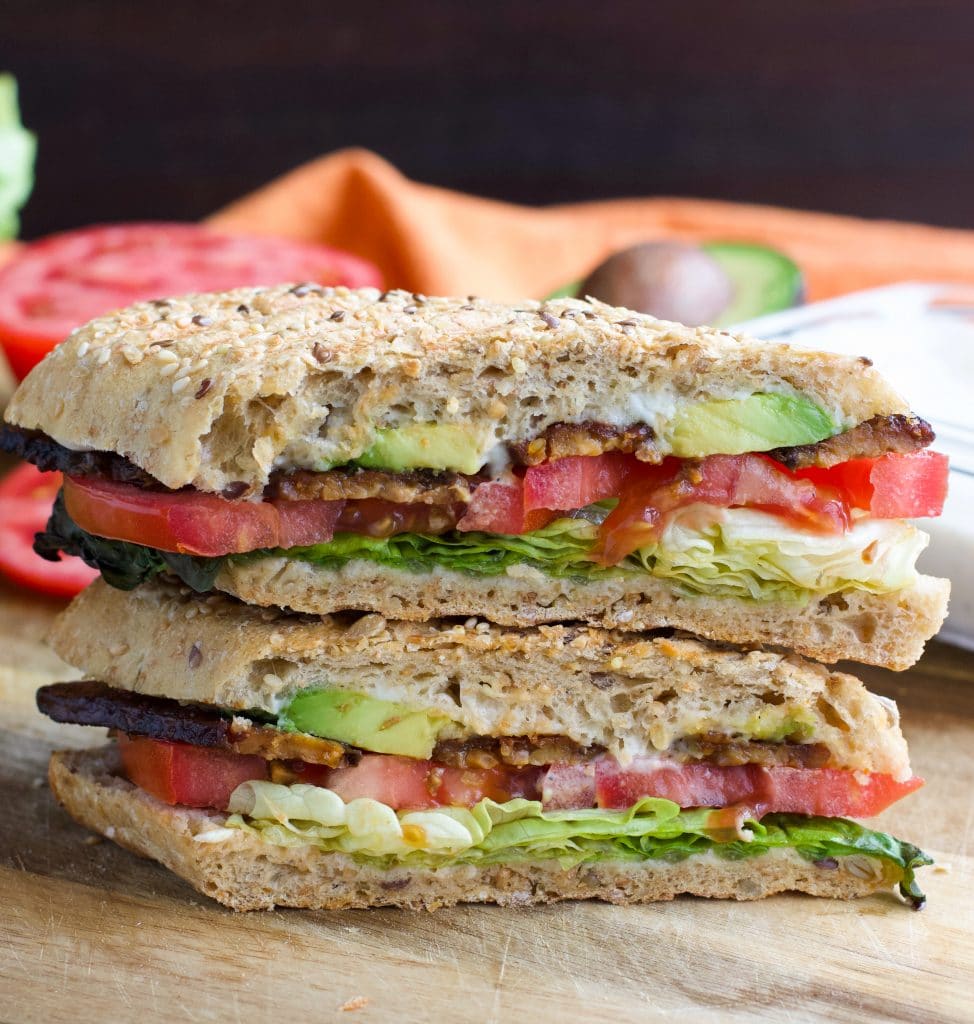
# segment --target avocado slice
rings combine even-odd
[[[468,474],[478,473],[486,459],[485,449],[491,444],[492,438],[486,430],[466,424],[413,423],[400,427],[380,430],[373,444],[355,460],[358,465],[369,468],[399,471],[422,468],[453,471]]]
[[[303,691],[295,696],[279,716],[278,726],[287,730],[304,732],[334,740],[377,753],[394,754],[426,760],[431,756],[439,730],[450,720],[445,716],[413,709],[403,704],[379,699],[363,694],[338,689],[317,689]]]
[[[766,393],[758,393],[743,399],[713,400],[689,404],[679,409],[670,424],[668,436],[673,454],[685,458],[702,458],[712,454],[739,454],[814,443],[836,434],[837,428],[830,415],[818,405],[806,397]]]

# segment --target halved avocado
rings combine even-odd
[[[826,411],[806,397],[766,393],[758,393],[743,399],[713,400],[689,404],[677,410],[667,433],[673,454],[685,458],[703,458],[712,454],[740,454],[815,443],[833,435],[837,430],[835,423]]]
[[[478,473],[485,460],[485,447],[491,442],[484,430],[465,424],[414,423],[399,427],[380,430],[371,447],[355,460],[358,465],[368,468],[398,471],[423,468],[452,471],[469,474]]]
[[[413,709],[403,704],[383,700],[363,694],[334,689],[315,689],[301,692],[292,699],[279,717],[278,724],[281,728],[308,733],[341,742],[369,751],[425,759],[431,756],[439,730],[449,721],[445,716]]]

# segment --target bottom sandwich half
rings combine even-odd
[[[783,654],[722,648],[680,635],[615,633],[586,627],[553,626],[521,631],[469,620],[410,624],[369,616],[300,617],[254,609],[222,597],[200,599],[160,583],[124,595],[97,582],[75,601],[54,628],[54,648],[90,678],[41,688],[37,705],[54,720],[109,727],[115,740],[102,749],[53,755],[49,776],[54,795],[80,823],[177,872],[200,891],[239,911],[280,906],[334,909],[389,905],[428,909],[469,901],[519,905],[589,897],[619,903],[669,899],[681,894],[752,900],[788,890],[847,899],[897,887],[913,907],[924,902],[913,872],[930,860],[915,846],[859,824],[917,788],[893,703],[868,693],[858,680]]]

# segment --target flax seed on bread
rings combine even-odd
[[[509,304],[462,298],[433,298],[401,292],[285,286],[189,296],[139,304],[95,320],[74,332],[26,378],[6,411],[8,422],[41,431],[68,448],[117,452],[172,489],[187,485],[218,492],[231,485],[264,486],[275,467],[312,468],[353,458],[370,445],[375,428],[410,422],[462,423],[482,428],[498,442],[521,444],[555,424],[604,419],[608,409],[632,423],[644,422],[674,403],[766,392],[808,396],[846,428],[878,416],[909,412],[903,401],[865,360],[800,350],[703,328],[693,329],[594,301],[570,299]]]
[[[787,848],[736,861],[703,854],[675,863],[652,859],[637,863],[604,861],[563,869],[556,860],[514,861],[505,864],[386,868],[337,853],[324,853],[312,847],[278,847],[238,830],[214,843],[196,839],[221,828],[226,816],[220,813],[165,805],[119,777],[115,747],[53,754],[48,777],[54,795],[76,821],[139,855],[159,861],[204,894],[237,911],[293,907],[330,910],[387,906],[431,910],[464,902],[496,903],[515,907],[571,899],[598,899],[618,904],[668,900],[680,894],[751,901],[790,890],[831,898],[853,898],[890,888],[899,880],[897,868],[877,858],[857,854],[816,864]]]
[[[125,594],[97,581],[75,600],[53,628],[52,644],[61,657],[96,679],[122,689],[234,709],[275,712],[288,697],[305,688],[325,686],[359,692],[439,712],[455,722],[456,736],[565,736],[584,747],[599,746],[624,762],[633,756],[665,750],[680,740],[714,732],[732,734],[787,720],[810,730],[807,740],[827,747],[830,766],[910,777],[908,756],[894,705],[869,693],[857,679],[786,654],[716,647],[687,637],[612,632],[583,626],[545,626],[524,630],[480,623],[390,621],[374,614],[350,620],[335,616],[316,618],[269,614],[226,598],[199,599],[158,583]]]

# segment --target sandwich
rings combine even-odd
[[[301,285],[236,291],[138,304],[79,328],[27,376],[9,406],[0,446],[64,477],[63,492],[36,550],[50,558],[77,553],[117,588],[130,589],[160,576],[175,577],[199,594],[221,592],[253,605],[325,616],[352,609],[402,621],[474,616],[514,629],[567,621],[629,632],[673,628],[715,641],[751,646],[781,645],[824,663],[846,658],[902,670],[914,662],[944,619],[949,584],[917,573],[916,560],[928,539],[910,520],[940,514],[946,488],[946,458],[928,449],[934,435],[864,359],[805,352],[708,329],[691,329],[592,301],[569,299],[514,304]]]
[[[592,301],[497,302],[301,285],[156,300],[100,318],[77,330],[25,379],[8,408],[0,445],[63,476],[63,488],[35,550],[52,559],[76,553],[102,573],[55,625],[53,646],[85,679],[41,688],[37,706],[56,721],[110,729],[106,748],[52,755],[51,789],[76,820],[173,870],[231,908],[437,907],[463,901],[521,904],[590,897],[622,903],[694,895],[751,899],[786,890],[846,898],[895,887],[916,907],[924,900],[913,873],[930,859],[914,846],[860,823],[918,788],[893,704],[822,664],[846,657],[901,670],[912,663],[943,620],[949,585],[914,568],[927,537],[910,521],[941,512],[947,460],[928,449],[934,435],[864,360],[794,350],[712,330],[687,328]]]
[[[331,909],[386,905],[430,909],[465,901],[521,905],[593,897],[618,903],[667,899],[682,893],[749,900],[788,890],[845,899],[895,886],[914,907],[924,902],[913,872],[930,861],[918,848],[858,823],[917,788],[894,706],[851,677],[787,654],[713,645],[682,634],[621,632],[575,624],[517,628],[476,620],[394,621],[373,613],[300,616],[256,608],[220,594],[198,599],[186,586],[155,580],[127,594],[99,580],[73,602],[52,633],[55,651],[87,674],[83,681],[46,686],[37,693],[40,710],[58,721],[110,728],[114,738],[106,747],[54,754],[49,768],[52,791],[78,821],[143,856],[157,859],[206,894],[239,911],[283,906]]]

